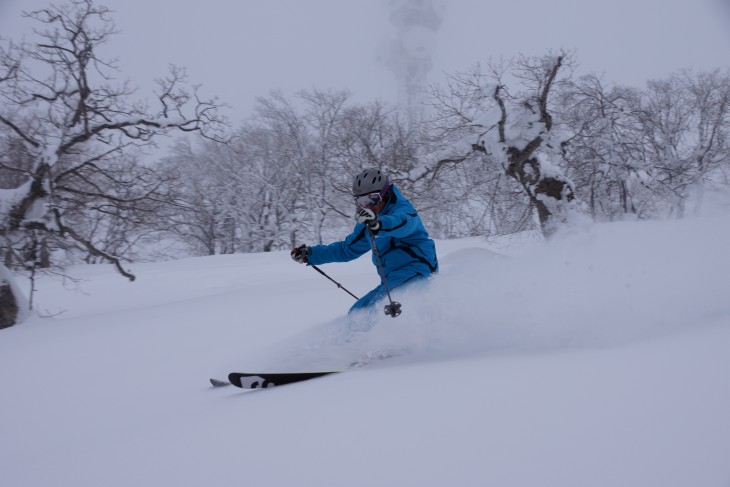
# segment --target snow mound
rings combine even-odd
[[[592,226],[579,233],[563,236],[546,245],[534,246],[513,257],[506,257],[484,248],[470,247],[456,250],[442,257],[440,273],[427,281],[393,291],[393,299],[403,304],[403,314],[396,319],[383,315],[381,306],[366,315],[343,317],[315,326],[288,340],[274,356],[288,358],[278,364],[296,369],[319,368],[342,368],[385,357],[396,357],[400,360],[431,360],[480,354],[527,353],[550,350],[610,347],[638,340],[657,338],[695,328],[712,318],[730,313],[723,283],[730,270],[730,259],[707,259],[708,255],[722,256],[730,244],[726,218],[713,221],[631,222]],[[712,228],[710,236],[704,235],[700,228]],[[371,327],[367,334],[353,331]]]

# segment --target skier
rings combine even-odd
[[[372,249],[371,234],[379,253],[373,255],[373,263],[378,266],[378,256],[382,267],[381,284],[361,298],[350,308],[349,313],[373,306],[391,290],[428,277],[439,269],[434,242],[430,238],[416,210],[412,205],[389,180],[384,172],[375,167],[363,171],[354,178],[352,191],[356,206],[356,223],[353,232],[343,240],[326,245],[307,246],[302,244],[291,251],[291,258],[298,263],[313,265],[354,260]],[[391,314],[386,305],[386,314]]]

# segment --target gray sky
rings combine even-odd
[[[270,89],[280,88],[287,94],[312,87],[353,90],[358,100],[382,99],[395,102],[396,84],[393,74],[378,60],[378,52],[394,34],[388,20],[387,2],[383,0],[209,0],[205,2],[186,0],[108,0],[100,2],[115,10],[114,20],[121,34],[112,39],[107,51],[118,58],[124,75],[145,91],[152,88],[152,79],[164,75],[170,62],[186,67],[193,80],[204,84],[203,93],[217,95],[232,106],[234,122],[251,114],[255,97],[267,94]],[[580,63],[579,73],[590,72],[603,73],[607,81],[641,87],[648,79],[660,78],[679,68],[709,69],[730,67],[730,0],[449,0],[445,2],[445,17],[436,37],[430,81],[443,81],[443,73],[465,70],[477,62],[518,53],[537,55],[562,48],[574,50]],[[50,3],[42,0],[0,0],[0,36],[17,40],[30,32],[30,22],[20,17],[20,11],[44,7]]]

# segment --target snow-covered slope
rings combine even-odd
[[[55,318],[31,318],[27,323],[0,332],[0,485],[11,487],[80,486],[372,485],[465,486],[730,486],[730,256],[730,217],[686,220],[597,225],[551,242],[499,249],[478,239],[437,242],[442,271],[436,279],[393,296],[403,304],[403,314],[395,320],[376,312],[368,333],[349,333],[345,313],[353,299],[311,269],[293,264],[286,253],[221,256],[133,266],[138,282],[128,283],[107,266],[76,267],[69,272],[84,281],[74,284],[46,278],[38,284],[37,308]],[[344,374],[266,391],[210,388],[208,377],[224,378],[228,371],[333,369],[381,356],[393,356]],[[375,285],[378,278],[367,257],[322,268],[359,296]]]

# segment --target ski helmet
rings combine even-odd
[[[352,192],[354,196],[362,195],[375,192],[381,192],[381,195],[387,187],[391,184],[384,172],[377,168],[371,168],[363,171],[354,178]]]

